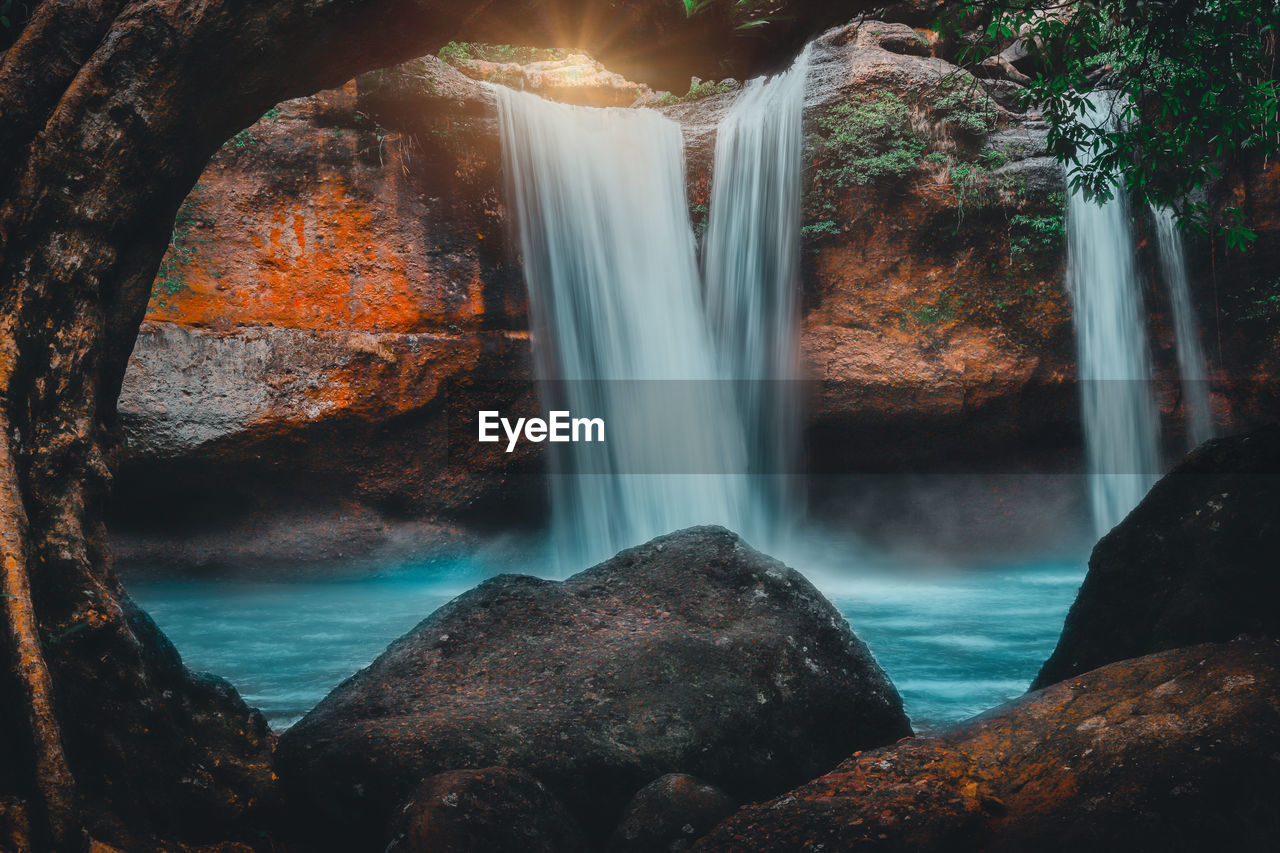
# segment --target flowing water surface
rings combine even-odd
[[[223,675],[278,729],[289,726],[343,680],[367,664],[427,614],[499,569],[471,558],[454,558],[377,573],[316,579],[256,580],[243,577],[133,578],[129,590],[171,638],[191,668]],[[1083,561],[1023,564],[923,574],[906,570],[828,577],[816,582],[869,645],[902,694],[916,728],[927,729],[965,718],[1022,693],[1053,647],[1084,572]]]

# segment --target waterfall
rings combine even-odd
[[[800,405],[795,389],[803,102],[808,50],[787,73],[749,82],[718,130],[703,287],[686,199],[680,125],[650,110],[598,109],[551,103],[526,93],[496,88],[508,196],[522,251],[543,403],[606,421],[605,445],[551,445],[553,526],[563,569],[575,570],[660,534],[695,524],[722,523],[764,548],[774,545],[797,495],[793,485]]]
[[[1090,495],[1095,528],[1100,536],[1116,524],[1144,497],[1158,470],[1159,423],[1152,394],[1151,377],[1142,299],[1137,272],[1128,201],[1122,185],[1116,180],[1111,200],[1100,204],[1085,198],[1081,191],[1069,188],[1067,213],[1068,271],[1076,330],[1083,420],[1090,477]],[[1088,97],[1095,111],[1081,115],[1083,120],[1111,126],[1112,94],[1094,92]]]
[[[544,382],[543,397],[578,415],[604,418],[607,433],[604,445],[552,444],[552,522],[563,569],[576,570],[665,532],[696,524],[719,523],[747,534],[751,497],[745,477],[745,445],[730,386],[723,378],[703,311],[695,241],[687,209],[681,127],[653,110],[580,108],[546,101],[532,95],[496,87],[508,197],[517,226],[529,296],[537,372]]]
[[[1176,352],[1180,371],[1184,405],[1187,416],[1188,446],[1193,448],[1214,436],[1210,406],[1208,379],[1204,355],[1199,339],[1199,329],[1190,295],[1189,279],[1181,233],[1172,210],[1162,207],[1153,207],[1161,270],[1168,290],[1174,328]]]
[[[804,98],[810,51],[807,47],[789,70],[775,77],[751,80],[717,129],[711,201],[703,254],[708,317],[725,374],[734,380],[739,417],[743,427],[758,509],[765,514],[754,526],[781,535],[800,503],[794,472],[798,461],[800,401],[795,380],[798,374],[797,355],[798,294]]]

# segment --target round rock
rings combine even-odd
[[[556,794],[597,845],[606,842],[631,798],[643,785],[667,773],[689,773],[718,786],[739,802],[769,797],[826,771],[854,751],[887,744],[911,733],[900,697],[843,617],[801,574],[754,550],[723,528],[701,527],[663,536],[561,582],[509,575],[493,578],[441,608],[338,688],[282,737],[277,755],[282,779],[308,823],[326,826],[331,837],[378,838],[392,813],[424,778],[459,767],[503,766],[530,772]]]

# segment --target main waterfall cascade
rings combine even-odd
[[[1153,397],[1144,308],[1137,272],[1128,201],[1122,185],[1116,180],[1111,200],[1101,204],[1087,199],[1079,189],[1069,188],[1067,210],[1068,274],[1073,302],[1078,354],[1078,363],[1093,520],[1098,535],[1108,532],[1143,498],[1158,473],[1159,422]],[[1094,111],[1083,116],[1084,121],[1111,123],[1112,94],[1097,91],[1088,97]]]
[[[762,548],[776,544],[796,434],[793,392],[795,291],[800,223],[801,120],[807,51],[788,74],[749,83],[719,131],[707,247],[707,292],[704,306],[696,243],[687,209],[680,125],[651,110],[586,108],[552,102],[496,86],[508,197],[516,221],[528,287],[537,373],[544,386],[543,402],[606,421],[604,445],[552,445],[552,520],[562,568],[574,571],[660,534],[695,524],[724,524]]]
[[[508,191],[517,222],[527,284],[538,378],[557,382],[543,394],[576,414],[605,419],[607,435],[604,445],[552,445],[552,516],[562,567],[577,570],[675,528],[715,522],[741,531],[745,518],[745,483],[729,473],[745,468],[745,448],[728,387],[722,379],[703,317],[695,242],[686,209],[681,128],[655,111],[587,108],[548,102],[534,95],[496,88]]]
[[[806,48],[785,74],[751,80],[717,129],[709,219],[703,250],[707,313],[724,373],[735,381],[736,400],[752,467],[753,485],[763,517],[753,527],[785,530],[800,502],[794,471],[798,462],[800,401],[794,379],[798,374],[796,330],[798,317],[799,245],[802,221],[801,198],[804,96],[811,48]]]
[[[1161,270],[1168,291],[1174,328],[1176,353],[1179,366],[1184,407],[1187,414],[1187,438],[1190,449],[1213,437],[1213,426],[1210,406],[1208,377],[1204,354],[1199,338],[1199,328],[1190,294],[1189,278],[1181,233],[1172,210],[1153,206],[1152,211],[1155,223]]]

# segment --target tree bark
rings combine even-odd
[[[101,515],[117,450],[115,399],[179,205],[219,145],[282,100],[340,84],[360,72],[433,50],[449,39],[584,46],[629,71],[649,67],[655,80],[713,76],[720,56],[736,61],[741,69],[776,61],[819,27],[850,18],[865,2],[776,3],[780,21],[753,40],[738,37],[728,1],[688,23],[677,0],[490,0],[473,4],[436,0],[42,0],[0,56],[0,519],[7,648],[19,696],[0,696],[0,719],[28,720],[31,764],[20,793],[33,802],[46,838],[36,844],[64,849],[81,845],[81,823],[98,839],[141,850],[157,836],[233,837],[276,809],[271,734],[227,684],[187,672],[171,645],[126,595],[113,570]]]
[[[21,700],[25,706],[32,735],[33,782],[50,842],[57,848],[69,847],[76,832],[74,779],[68,766],[54,709],[52,680],[44,658],[27,572],[29,561],[26,521],[10,444],[8,424],[0,417],[0,587],[0,596],[4,597],[8,632]]]

